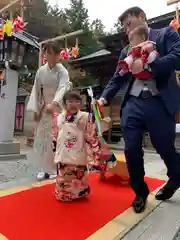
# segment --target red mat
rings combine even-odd
[[[90,177],[90,182],[92,186],[92,191],[90,196],[85,200],[76,201],[71,203],[62,203],[55,200],[54,193],[54,184],[44,186],[35,188],[11,195],[0,198],[0,233],[2,234],[10,240],[84,240],[95,232],[109,221],[129,208],[134,197],[134,195],[130,188],[131,187],[123,186],[109,182],[99,182],[99,176],[93,173]],[[165,182],[160,180],[147,178],[147,182],[151,191],[152,191],[161,186]]]

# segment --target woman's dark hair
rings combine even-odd
[[[70,90],[71,91],[67,91],[64,95],[63,100],[63,104],[65,105],[67,100],[77,100],[82,102],[82,99],[80,93],[76,91]]]
[[[46,53],[51,53],[52,51],[56,54],[59,54],[60,50],[59,44],[56,42],[51,41],[47,42],[43,47],[43,50],[46,51],[48,52]]]
[[[130,16],[134,16],[139,17],[141,13],[143,13],[145,17],[145,20],[147,20],[145,12],[139,7],[135,6],[137,7],[132,7],[128,9],[121,14],[119,18],[119,21],[122,23],[125,19],[127,17],[130,15]]]

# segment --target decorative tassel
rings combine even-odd
[[[18,17],[14,19],[13,22],[13,29],[15,33],[18,32],[24,31],[24,22],[22,18],[20,17]]]
[[[13,26],[11,21],[10,20],[6,20],[4,23],[3,30],[4,35],[8,36],[9,38],[12,34],[12,28]]]

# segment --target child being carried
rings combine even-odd
[[[147,79],[152,77],[152,73],[149,71],[149,67],[148,64],[152,63],[159,55],[159,54],[156,49],[156,43],[151,41],[148,41],[148,35],[149,35],[147,26],[141,25],[139,26],[138,26],[133,30],[131,32],[128,37],[129,37],[129,43],[130,43],[129,47],[128,56],[123,60],[119,60],[120,75],[123,75],[129,72],[133,72],[136,78],[141,79]]]

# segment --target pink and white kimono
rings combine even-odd
[[[75,199],[81,198],[89,194],[90,190],[88,179],[88,163],[92,161],[92,156],[89,155],[89,148],[92,148],[94,142],[95,143],[99,144],[99,141],[96,132],[96,127],[92,120],[91,115],[86,112],[79,111],[78,113],[72,116],[67,116],[66,111],[58,116],[57,123],[58,130],[57,145],[55,157],[55,162],[58,166],[58,175],[56,181],[56,187],[55,194],[57,199],[63,201],[71,201]],[[104,171],[106,162],[102,163],[101,161],[101,167]],[[98,150],[96,144],[95,145],[96,149]],[[96,155],[95,153],[93,157]]]

